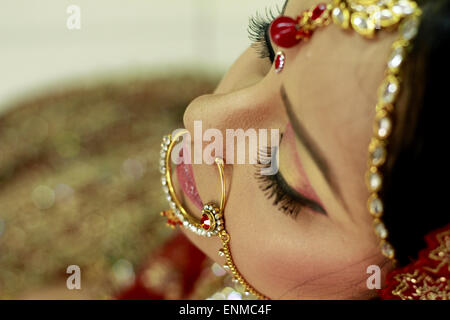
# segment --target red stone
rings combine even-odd
[[[326,9],[327,8],[326,4],[322,3],[320,3],[314,8],[312,14],[311,19],[314,20],[318,19],[323,13]]]
[[[276,55],[274,64],[276,72],[278,73],[281,72],[284,67],[285,59],[285,57],[283,53],[280,52]]]
[[[275,19],[272,23],[270,29],[270,34],[272,39],[275,44],[281,47],[285,48],[289,48],[295,45],[301,41],[296,38],[297,27],[296,20],[286,16],[282,16]]]
[[[210,229],[211,223],[209,216],[207,214],[203,214],[200,223],[201,221],[202,227],[206,230]]]

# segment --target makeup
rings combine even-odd
[[[296,136],[290,123],[286,127],[285,131],[283,135],[283,141],[289,151],[283,154],[288,154],[290,161],[294,161],[295,170],[297,171],[295,175],[295,184],[293,181],[289,181],[293,189],[304,196],[310,199],[315,201],[323,207],[323,205],[309,181],[308,177],[305,171],[298,153],[298,149],[296,145]]]

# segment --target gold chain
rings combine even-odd
[[[421,11],[417,6],[412,6],[415,10],[400,24],[398,40],[394,42],[386,65],[385,77],[378,89],[378,102],[376,106],[376,114],[373,125],[374,133],[368,148],[369,154],[368,168],[366,174],[366,184],[370,195],[367,204],[369,211],[373,218],[373,225],[375,233],[379,239],[379,244],[382,254],[386,257],[390,259],[396,264],[395,251],[393,247],[388,240],[388,232],[382,220],[384,209],[383,203],[378,193],[382,189],[383,177],[380,171],[383,166],[386,162],[387,154],[388,139],[393,131],[393,122],[392,115],[400,92],[401,84],[401,80],[399,76],[400,68],[405,61],[408,50],[411,46],[411,42],[417,33]]]
[[[233,281],[235,282],[237,281],[245,288],[244,295],[248,295],[252,294],[253,295],[260,300],[269,300],[269,298],[259,292],[250,285],[244,278],[240,273],[235,265],[232,257],[230,248],[229,243],[230,237],[228,233],[224,230],[222,230],[219,235],[219,236],[222,241],[222,248],[219,252],[223,253],[226,261],[225,269],[231,272],[233,276]]]

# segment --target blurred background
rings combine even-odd
[[[183,110],[193,97],[210,92],[233,61],[250,44],[246,29],[251,15],[282,4],[282,0],[131,0],[127,1],[111,0],[1,0],[0,8],[0,298],[85,298],[108,299],[131,284],[153,252],[170,236],[158,212],[167,206],[160,190],[158,166],[159,145],[162,135],[181,125]],[[66,268],[70,265],[79,265],[82,271],[83,290],[66,290]],[[72,4],[80,9],[80,29],[69,29],[66,22],[73,12],[66,12]],[[158,270],[149,273],[148,282],[158,282],[164,275]]]
[[[61,86],[61,81],[70,83],[75,79],[84,79],[101,76],[110,77],[112,72],[140,74],[157,73],[164,74],[171,71],[204,71],[216,74],[222,74],[233,61],[249,44],[247,33],[248,18],[258,11],[262,13],[266,7],[270,8],[283,5],[281,0],[170,0],[166,1],[148,0],[131,0],[125,3],[119,0],[42,0],[38,1],[20,0],[2,0],[0,7],[1,72],[0,93],[1,104],[4,109],[11,100],[50,86]],[[78,5],[81,11],[81,29],[70,30],[65,26],[70,15],[66,11],[70,5]]]

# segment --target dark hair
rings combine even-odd
[[[450,121],[448,114],[450,95],[449,79],[450,75],[449,61],[450,57],[450,0],[424,0],[419,2],[423,11],[421,24],[403,71],[403,90],[396,111],[397,128],[392,137],[389,152],[390,158],[386,164],[384,188],[381,194],[384,200],[385,208],[384,221],[389,232],[389,239],[396,250],[396,256],[401,265],[407,264],[416,257],[419,250],[426,247],[424,236],[431,231],[449,223],[450,187],[448,157]]]

